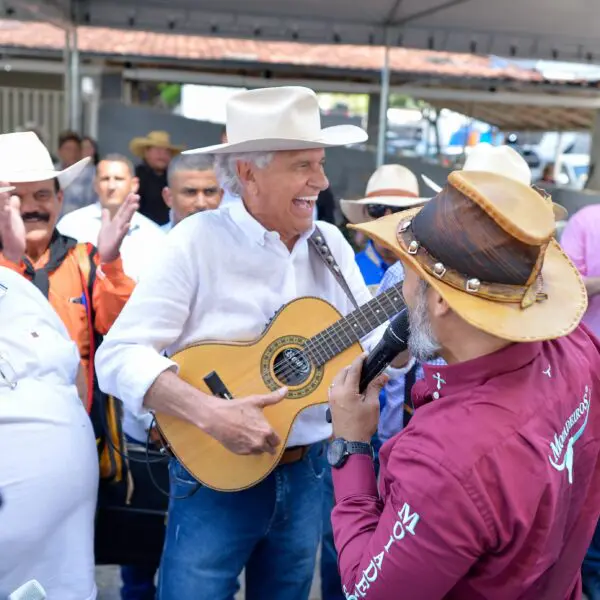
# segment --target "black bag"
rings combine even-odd
[[[169,489],[169,458],[154,449],[148,449],[148,457],[144,445],[127,443],[128,462],[128,474],[133,482],[132,494],[130,486],[117,484],[104,480],[100,480],[95,536],[95,550],[96,564],[105,564],[151,566],[159,564],[164,542],[166,518],[169,499],[155,487],[148,470],[149,468],[156,482],[166,493]]]
[[[158,566],[164,542],[168,498],[153,483],[148,468],[159,486],[166,492],[169,488],[168,458],[152,447],[146,452],[145,445],[126,443],[122,425],[123,411],[121,402],[100,390],[95,370],[92,362],[90,374],[93,379],[92,398],[90,416],[95,432],[99,458],[100,474],[95,533],[95,564]],[[94,248],[90,246],[87,253],[78,245],[76,254],[83,278],[87,283],[88,315],[92,345],[91,361],[103,338],[93,330],[94,316],[92,302],[95,277]]]

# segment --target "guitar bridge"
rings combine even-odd
[[[229,391],[215,370],[206,375],[203,379],[207,386],[209,388],[213,395],[225,399],[233,400],[233,395]]]

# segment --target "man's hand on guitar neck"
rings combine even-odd
[[[233,400],[226,400],[205,394],[182,380],[173,371],[165,371],[157,378],[149,389],[144,399],[144,407],[183,419],[195,425],[216,439],[230,451],[240,455],[268,453],[274,454],[281,441],[264,416],[262,408],[280,402],[288,391],[285,387],[265,395],[256,395]]]

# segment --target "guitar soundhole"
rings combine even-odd
[[[291,348],[286,348],[275,356],[273,367],[274,373],[276,377],[283,385],[290,386],[298,386],[304,383],[310,377],[311,371],[311,363],[300,348]]]
[[[298,335],[286,335],[273,340],[265,349],[261,358],[261,376],[267,388],[274,390],[284,385],[288,387],[287,399],[300,399],[316,392],[324,376],[324,367],[313,365],[304,350],[307,339]]]

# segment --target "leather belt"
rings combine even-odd
[[[294,463],[299,461],[303,459],[306,455],[310,449],[310,445],[305,445],[303,446],[297,446],[289,448],[285,450],[279,462],[279,465],[286,465]]]

